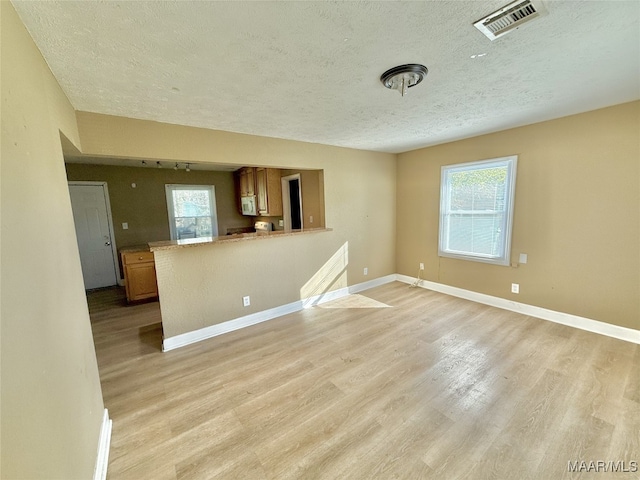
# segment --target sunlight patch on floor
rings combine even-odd
[[[356,294],[351,294],[344,297],[331,301],[317,305],[318,308],[336,309],[339,308],[391,308],[391,306],[362,295]]]

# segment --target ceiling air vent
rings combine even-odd
[[[474,26],[492,41],[501,36],[517,28],[521,25],[546,13],[546,10],[540,0],[519,0],[509,4],[481,19],[474,23]]]

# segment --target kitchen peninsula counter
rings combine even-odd
[[[332,231],[332,228],[316,228],[314,229],[290,230],[278,230],[267,232],[259,232],[235,234],[215,237],[207,237],[193,238],[178,240],[151,242],[148,244],[151,252],[180,249],[190,247],[195,247],[205,245],[250,241],[293,236],[306,235],[316,233]]]
[[[126,253],[130,253],[149,252],[150,248],[148,244],[142,244],[140,245],[128,246],[117,249],[120,254]]]

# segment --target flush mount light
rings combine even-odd
[[[427,68],[423,65],[417,64],[407,64],[392,68],[383,73],[380,80],[386,88],[398,90],[403,97],[406,94],[408,89],[420,83],[427,74],[428,72]]]
[[[191,171],[190,166],[190,165],[188,162],[186,165],[186,172],[190,172]]]

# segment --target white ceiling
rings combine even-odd
[[[78,110],[324,144],[395,153],[640,99],[640,1],[544,1],[548,14],[491,43],[471,24],[509,2],[500,0],[399,2],[395,1],[281,1],[259,2],[231,1],[12,1],[73,106]],[[430,69],[426,79],[402,98],[398,92],[385,89],[378,79],[385,70],[404,63],[422,63]],[[487,53],[472,60],[471,55]]]

